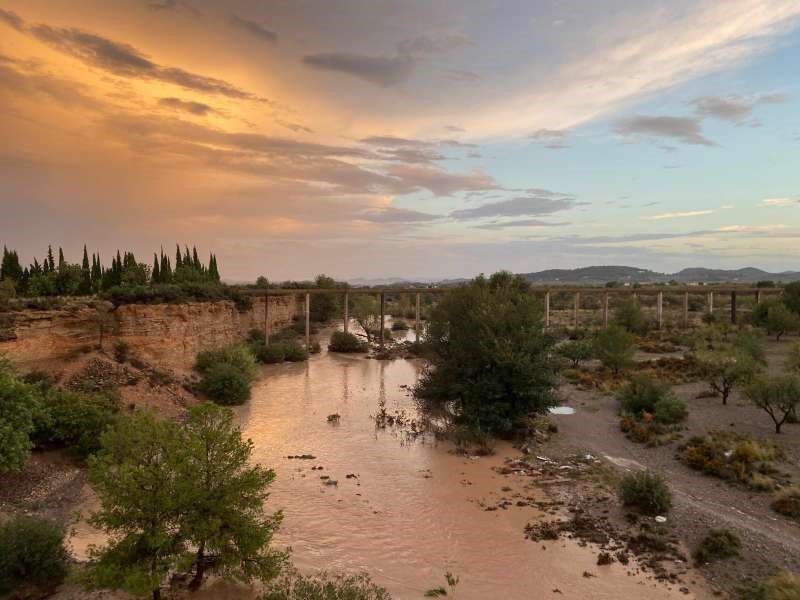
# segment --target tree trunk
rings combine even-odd
[[[158,587],[152,590],[152,600],[161,600],[161,594],[160,587]]]
[[[196,591],[201,586],[204,575],[205,566],[204,551],[205,542],[202,542],[198,548],[196,562],[196,572],[194,577],[187,588],[192,591]]]
[[[781,429],[782,423],[780,423],[776,422],[775,426],[775,430],[776,434],[780,434],[781,433]]]

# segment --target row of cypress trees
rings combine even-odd
[[[133,252],[126,251],[122,254],[118,249],[108,268],[103,265],[99,253],[92,253],[91,262],[85,244],[81,264],[66,262],[62,248],[58,248],[58,261],[54,256],[53,249],[50,245],[42,262],[35,258],[29,266],[23,268],[16,250],[10,250],[4,246],[2,260],[0,264],[0,282],[10,282],[16,294],[22,296],[91,295],[119,286],[193,283],[198,284],[217,284],[221,281],[216,257],[212,252],[207,265],[200,260],[196,247],[190,251],[187,245],[183,250],[176,244],[175,267],[161,248],[160,253],[154,253],[152,266],[137,261]]]

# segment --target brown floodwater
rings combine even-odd
[[[255,443],[253,460],[275,469],[277,474],[266,509],[283,511],[285,520],[274,543],[292,548],[293,561],[301,570],[368,571],[376,582],[388,588],[395,598],[422,598],[425,590],[445,584],[444,573],[449,571],[461,578],[455,594],[459,600],[560,598],[587,599],[689,598],[702,597],[630,572],[634,569],[616,564],[597,567],[597,550],[569,540],[537,543],[524,539],[524,524],[542,515],[533,507],[485,511],[482,504],[492,504],[517,492],[532,495],[527,478],[501,475],[491,469],[516,452],[509,446],[499,444],[493,457],[473,458],[454,454],[450,445],[426,436],[409,437],[406,428],[377,429],[374,418],[383,402],[388,414],[403,413],[411,419],[419,416],[408,389],[416,383],[423,367],[420,360],[376,361],[360,355],[339,355],[324,351],[303,363],[264,366],[249,403],[236,411],[244,435]],[[218,582],[194,596],[199,599],[227,599],[255,597],[241,588]],[[81,558],[88,542],[98,543],[97,534],[79,522],[73,538],[73,551]],[[305,454],[314,455],[313,461],[287,458]],[[338,424],[328,422],[328,414],[339,414]],[[338,482],[329,486],[322,475]],[[584,570],[597,576],[583,577]]]

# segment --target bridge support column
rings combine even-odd
[[[385,326],[385,293],[381,292],[380,295],[380,345],[381,351],[384,347],[385,339],[385,332],[384,334]]]
[[[544,325],[545,329],[550,328],[550,292],[546,291],[544,295]]]
[[[420,339],[420,294],[418,291],[415,295],[415,335],[416,343],[419,343]]]
[[[756,304],[760,304],[762,300],[762,294],[761,290],[757,290],[756,295]]]
[[[580,299],[580,292],[575,292],[574,301],[574,327],[577,329],[579,326],[579,321]]]
[[[713,315],[714,305],[714,292],[712,291],[708,292],[707,301],[707,310],[709,315]]]
[[[684,292],[683,303],[683,325],[685,329],[689,327],[689,291]]]
[[[659,291],[657,294],[656,317],[657,319],[657,328],[661,330],[663,323],[663,292]]]
[[[310,293],[306,293],[304,301],[305,321],[305,346],[307,351],[310,352]]]
[[[737,322],[737,295],[736,291],[731,291],[731,323],[735,325]]]
[[[349,293],[345,291],[344,295],[343,318],[343,331],[348,334],[349,324]]]
[[[264,301],[265,299],[265,304],[264,313],[265,311],[264,319],[264,323],[265,343],[268,347],[269,343],[270,333],[269,310],[269,294],[265,291]]]
[[[603,297],[602,316],[603,328],[607,328],[609,324],[609,293],[604,291]]]

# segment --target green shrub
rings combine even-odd
[[[616,374],[628,367],[633,363],[635,348],[633,335],[619,325],[612,325],[596,333],[594,341],[594,353],[604,366],[611,369]]]
[[[276,579],[268,584],[264,593],[260,596],[259,600],[391,600],[390,594],[383,588],[372,582],[371,578],[365,573],[355,575],[333,574],[321,573],[313,575],[303,575],[293,569],[287,569]]]
[[[795,519],[800,520],[800,488],[796,487],[789,487],[779,492],[771,505],[774,511],[778,513]]]
[[[776,341],[780,341],[780,338],[785,334],[797,331],[800,327],[800,315],[790,310],[787,306],[782,303],[778,302],[769,307],[767,311],[766,326],[767,331],[776,336]]]
[[[647,376],[636,376],[622,388],[618,394],[621,412],[631,414],[638,418],[642,417],[644,413],[649,413],[659,422],[665,424],[673,424],[678,423],[686,419],[687,413],[686,403],[672,392],[667,385],[660,383]]]
[[[691,468],[727,480],[744,484],[755,489],[768,489],[772,480],[770,476],[774,474],[774,468],[770,465],[784,456],[777,446],[767,443],[760,443],[749,437],[727,432],[712,432],[704,437],[693,437],[682,447],[681,460]]]
[[[266,344],[266,335],[264,330],[254,328],[249,330],[246,340],[249,344]]]
[[[238,310],[243,311],[252,307],[252,298],[239,290],[219,283],[201,283],[164,284],[130,285],[113,287],[103,293],[103,297],[109,300],[117,306],[127,304],[146,304],[181,303],[190,301],[209,302],[228,300],[233,301]]]
[[[626,475],[622,480],[620,488],[620,499],[624,505],[635,509],[646,515],[658,515],[667,513],[671,505],[671,494],[667,485],[660,475],[647,471],[642,471]]]
[[[540,303],[530,292],[530,285],[521,277],[500,271],[488,279],[482,276],[451,290],[432,310],[426,344],[432,368],[424,372],[416,389],[416,395],[432,404],[453,407],[459,423],[496,435],[509,435],[513,430],[515,421],[532,413],[542,413],[555,404],[558,364],[553,353],[554,339],[543,332],[542,313]]]
[[[62,582],[67,572],[69,557],[63,542],[64,532],[58,525],[43,519],[23,516],[19,516],[0,526],[0,594],[11,591],[18,587],[43,586],[50,588]]]
[[[648,331],[648,321],[637,299],[632,297],[624,299],[617,307],[614,312],[614,321],[620,326],[629,332],[642,335]]]
[[[285,344],[278,342],[272,342],[268,345],[262,344],[251,347],[256,358],[260,362],[266,364],[273,364],[283,362],[285,359]]]
[[[800,315],[800,281],[796,281],[786,285],[783,290],[782,299],[783,303],[795,314]]]
[[[114,352],[115,360],[120,363],[124,363],[128,361],[130,354],[131,349],[129,344],[122,340],[117,340],[114,345]]]
[[[252,379],[234,364],[226,362],[218,362],[206,369],[200,382],[199,389],[217,404],[228,406],[242,404],[250,398],[250,388]]]
[[[392,324],[392,331],[405,331],[409,330],[409,326],[405,320],[399,319],[395,319]]]
[[[342,331],[336,331],[332,334],[328,348],[330,351],[335,352],[349,353],[356,352],[365,352],[367,349],[367,344],[363,342],[355,335],[351,333]]]
[[[62,446],[68,448],[84,458],[99,449],[100,434],[113,423],[118,409],[116,400],[111,396],[104,394],[91,394],[52,388],[42,398],[41,409],[35,420],[35,429],[32,435],[33,441],[40,447]]]
[[[796,342],[791,347],[786,358],[784,367],[789,372],[800,375],[800,342]]]
[[[751,403],[768,414],[774,422],[776,434],[780,434],[782,425],[794,414],[800,401],[800,375],[792,374],[765,376],[757,377],[745,387],[744,394]]]
[[[38,388],[33,385],[27,384],[16,377],[9,363],[0,356],[0,441],[0,472],[21,470],[24,466],[31,449],[32,444],[29,437],[34,428],[34,417],[38,409]]]
[[[319,341],[318,340],[314,340],[310,342],[308,352],[311,354],[319,354],[321,351],[321,345]]]
[[[704,564],[723,559],[731,558],[739,555],[741,550],[741,541],[738,535],[733,531],[729,529],[711,529],[692,554],[694,558],[699,564]]]
[[[786,571],[782,571],[757,585],[741,587],[737,590],[738,594],[739,600],[797,600],[800,596],[800,577]]]
[[[284,350],[285,360],[289,362],[300,362],[308,360],[309,356],[308,352],[300,342],[294,341],[289,341],[284,344]]]
[[[221,349],[202,351],[197,355],[195,369],[201,373],[208,371],[211,367],[221,363],[226,363],[232,365],[242,373],[250,380],[254,378],[257,372],[257,364],[253,354],[248,346],[240,344],[235,344]]]
[[[590,340],[582,339],[580,340],[570,340],[562,343],[556,348],[556,352],[561,356],[570,361],[573,368],[577,368],[583,361],[589,360],[593,357],[594,351],[593,345]]]

